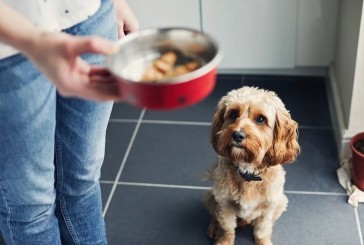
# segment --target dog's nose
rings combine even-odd
[[[232,135],[233,140],[238,143],[242,142],[246,137],[246,134],[240,131],[234,131]]]

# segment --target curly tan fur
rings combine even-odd
[[[294,161],[300,150],[298,139],[297,123],[292,118],[282,102],[274,92],[250,87],[244,87],[230,92],[219,101],[212,123],[210,139],[213,146],[218,155],[218,160],[211,169],[213,184],[212,190],[207,192],[204,199],[206,207],[213,216],[207,232],[209,237],[215,241],[215,245],[233,245],[235,237],[235,227],[249,224],[253,225],[256,245],[272,245],[271,236],[274,223],[286,209],[288,200],[284,193],[285,172],[281,164],[288,163]],[[244,179],[237,173],[237,169],[261,177],[263,181],[248,181]],[[232,137],[235,131],[244,134],[243,140],[239,141]]]

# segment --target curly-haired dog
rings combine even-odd
[[[216,241],[215,245],[234,245],[236,227],[251,224],[254,229],[254,236],[256,245],[265,245],[272,244],[271,237],[274,223],[286,209],[288,200],[284,193],[285,172],[281,164],[288,163],[294,161],[300,150],[298,141],[297,123],[293,120],[282,102],[274,92],[251,87],[244,87],[230,92],[219,101],[213,120],[211,128],[211,142],[218,155],[218,159],[211,172],[213,183],[212,190],[207,192],[205,196],[205,204],[213,217],[208,228],[208,236]]]

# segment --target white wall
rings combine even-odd
[[[223,60],[219,66],[219,72],[226,73],[256,73],[290,75],[298,74],[307,75],[322,75],[333,60],[334,54],[336,27],[339,0],[203,0],[129,0],[128,2],[139,20],[141,28],[175,26],[182,26],[202,30],[215,37],[224,50]]]
[[[354,77],[358,39],[361,15],[362,0],[340,0],[339,9],[336,52],[334,66],[337,84],[344,118],[345,126],[347,129],[349,120]]]
[[[297,0],[230,0],[226,1],[216,0],[202,0],[202,24],[204,32],[211,34],[221,45],[224,51],[224,56],[219,69],[261,69],[294,68],[295,64],[296,33],[297,11]]]
[[[336,23],[337,23],[339,0],[299,0],[298,4],[297,25],[296,30],[297,34],[296,49],[296,66],[328,66],[334,61],[335,41],[335,37],[337,28]]]
[[[336,44],[336,53],[334,62],[331,67],[330,76],[331,85],[334,108],[334,122],[339,151],[339,156],[345,158],[351,155],[349,143],[353,135],[364,130],[364,39],[364,18],[362,18],[363,11],[362,10],[363,4],[362,0],[340,0],[338,18],[338,25]],[[359,30],[360,32],[360,40],[359,37]]]
[[[364,19],[362,15],[361,21],[358,44],[356,64],[354,79],[353,90],[351,104],[349,120],[348,131],[353,133],[364,132]],[[362,10],[362,14],[364,13]]]
[[[200,30],[201,26],[200,17],[200,5],[198,0],[133,0],[129,0],[128,3],[139,21],[141,29],[149,28],[164,27],[169,27],[173,26],[178,27],[186,27],[195,29]]]

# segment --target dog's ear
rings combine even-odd
[[[274,136],[273,143],[271,147],[268,151],[265,156],[265,161],[272,166],[274,165],[288,163],[293,162],[296,158],[300,151],[300,148],[298,142],[298,124],[291,117],[288,111],[284,108],[277,108],[275,128],[274,129]]]
[[[224,96],[219,102],[216,108],[215,114],[214,114],[210,130],[210,141],[213,146],[213,147],[217,153],[219,152],[218,147],[219,138],[219,134],[218,134],[224,121],[224,117],[225,111],[226,110]]]

